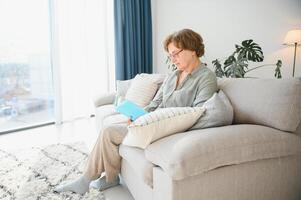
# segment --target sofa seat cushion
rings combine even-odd
[[[103,120],[107,117],[111,115],[114,115],[118,113],[115,110],[115,106],[112,104],[107,104],[109,105],[105,105],[98,107],[96,107],[95,112],[95,120],[97,131],[99,132],[100,130],[103,126]]]
[[[170,136],[162,139],[148,146],[145,151],[146,159],[159,166],[174,180],[179,180],[205,172],[222,166],[238,164],[253,161],[264,159],[281,157],[290,155],[301,154],[301,138],[295,135],[275,129],[258,125],[245,125],[235,125],[220,127],[195,130]]]
[[[125,159],[131,166],[136,172],[136,173],[146,184],[152,188],[153,188],[153,169],[154,165],[146,159],[144,154],[144,150],[138,148],[126,146],[124,145],[120,145],[119,149],[119,153],[123,159]]]

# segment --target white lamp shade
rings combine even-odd
[[[284,44],[288,45],[298,43],[296,44],[300,44],[301,42],[301,29],[297,30],[293,30],[289,31],[288,32],[285,37],[284,42]]]

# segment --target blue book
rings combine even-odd
[[[120,105],[116,107],[116,111],[122,114],[123,114],[128,117],[133,121],[137,119],[139,117],[148,113],[144,109],[132,102],[127,100],[124,100]]]

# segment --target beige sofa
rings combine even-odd
[[[300,123],[301,115],[301,79],[220,79],[218,85],[228,97],[234,109],[233,125],[189,131],[166,137],[149,145],[145,150],[121,145],[119,150],[122,157],[122,166],[121,173],[122,183],[127,186],[133,197],[137,200],[269,200],[301,200],[301,127]],[[104,125],[112,123],[122,123],[126,118],[116,113],[112,104],[114,100],[114,94],[106,94],[95,100],[97,129],[100,130]]]

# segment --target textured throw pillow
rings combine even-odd
[[[185,131],[191,127],[202,115],[204,113],[205,109],[201,107],[175,107],[171,108],[164,108],[156,110],[140,117],[128,126],[128,132],[127,136],[123,139],[123,144],[130,146],[138,147],[144,149],[150,144],[155,141],[161,138],[177,133]]]
[[[204,103],[203,107],[206,110],[203,117],[198,120],[197,123],[190,129],[196,129],[214,127],[223,126],[232,124],[233,118],[233,109],[231,104],[227,97],[221,89],[218,93],[216,93],[209,99]]]
[[[155,95],[160,85],[163,81],[165,79],[165,75],[161,74],[139,74],[137,75],[136,75],[132,82],[130,87],[127,92],[125,98],[126,99],[133,102],[142,107],[144,107],[148,105]]]

